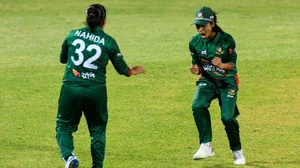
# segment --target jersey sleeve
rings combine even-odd
[[[197,53],[193,44],[192,41],[189,43],[189,48],[190,54],[192,58],[192,64],[201,66],[201,64],[197,58]]]
[[[111,48],[109,50],[109,58],[113,65],[115,69],[118,73],[122,75],[129,76],[131,75],[131,71],[129,67],[126,63],[123,58],[123,55],[121,53],[118,45],[114,39],[112,39]]]
[[[234,64],[236,64],[237,57],[236,48],[236,44],[234,39],[232,37],[231,40],[229,42],[228,51],[227,51],[229,55],[229,62],[230,62]]]
[[[61,47],[60,60],[60,62],[64,64],[67,63],[68,59],[68,51],[67,38],[66,38],[63,43]]]
[[[72,32],[71,30],[66,38],[65,38],[61,47],[60,60],[60,62],[64,64],[68,62],[68,48],[69,48],[68,44],[68,40],[70,36],[74,33],[74,30],[72,30]]]

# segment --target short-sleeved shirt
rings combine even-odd
[[[213,39],[208,40],[208,39],[201,38],[200,33],[193,37],[189,43],[189,47],[190,53],[192,57],[192,64],[198,65],[203,68],[202,77],[206,78],[206,79],[214,81],[225,80],[233,80],[232,82],[236,81],[235,77],[237,73],[236,62],[237,58],[236,47],[235,41],[231,35],[224,32],[218,32]],[[226,63],[230,62],[234,65],[233,69],[229,71],[216,67],[212,64],[212,60],[214,57],[218,57],[222,59],[222,63]]]
[[[109,61],[110,60],[118,73],[127,76],[131,75],[129,73],[130,69],[124,60],[117,43],[114,38],[105,33],[99,26],[92,33],[89,27],[85,27],[76,30],[72,30],[63,42],[60,57],[60,63],[66,63],[65,74],[63,78],[63,83],[76,84],[106,84],[106,67]]]

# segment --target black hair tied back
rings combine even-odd
[[[225,32],[221,29],[222,28],[218,26],[217,21],[217,12],[214,11],[214,18],[215,26],[213,27],[213,31],[216,32]]]
[[[92,32],[94,32],[96,28],[96,27],[100,26],[101,28],[104,24],[104,20],[106,19],[106,10],[103,5],[97,4],[93,4],[88,7],[86,11],[86,26],[87,24],[90,28]]]

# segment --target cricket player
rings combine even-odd
[[[237,57],[235,41],[231,35],[223,31],[217,24],[217,17],[215,12],[211,8],[203,6],[196,11],[193,24],[195,25],[198,32],[189,42],[189,48],[192,58],[192,64],[189,69],[191,73],[201,76],[197,82],[196,81],[197,88],[194,95],[192,106],[193,116],[199,133],[200,147],[198,151],[193,156],[193,160],[202,159],[207,157],[214,156],[211,141],[212,143],[212,132],[210,114],[208,109],[213,99],[218,99],[221,111],[221,119],[226,131],[230,146],[234,159],[234,165],[245,165],[246,161],[243,152],[240,139],[239,126],[237,119],[239,112],[237,105],[238,80],[236,64]]]
[[[65,72],[60,93],[56,123],[56,137],[62,158],[65,162],[65,168],[75,168],[79,167],[79,161],[74,153],[74,149],[72,133],[77,131],[82,113],[85,115],[91,139],[92,168],[102,168],[105,154],[106,134],[106,127],[108,119],[107,99],[106,80],[106,66],[110,60],[118,73],[127,77],[138,74],[145,73],[145,69],[141,66],[136,66],[132,67],[127,65],[114,38],[105,33],[104,29],[106,22],[106,11],[105,7],[99,4],[91,4],[86,10],[86,27],[74,30],[72,30],[63,42],[60,57],[60,62],[66,65]]]

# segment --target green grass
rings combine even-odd
[[[191,103],[195,87],[196,76],[191,75],[188,70],[191,60],[188,49],[188,43],[191,37],[197,33],[194,27],[190,26],[195,10],[202,5],[210,6],[218,12],[219,25],[235,38],[237,45],[239,74],[241,83],[238,103],[241,113],[238,119],[241,127],[241,137],[248,168],[268,168],[299,167],[300,111],[299,105],[300,98],[299,85],[300,81],[299,70],[300,57],[298,49],[300,44],[299,3],[293,0],[280,1],[274,0],[244,0],[240,1],[228,0],[220,1],[163,0],[104,0],[100,2],[107,8],[108,16],[105,31],[116,39],[128,65],[143,65],[147,70],[147,74],[128,78],[118,75],[110,63],[108,67],[107,81],[109,104],[109,122],[107,132],[107,145],[105,163],[105,168],[194,168],[198,167],[211,168],[227,168],[234,167],[216,100],[210,108],[213,127],[213,144],[216,156],[211,158],[199,161],[192,160],[192,156],[198,148],[198,137],[191,110]],[[96,1],[47,0],[14,0],[8,1],[0,0],[0,46],[0,133],[0,168],[22,167],[27,168],[50,167],[63,167],[55,137],[55,123],[58,99],[64,68],[59,62],[60,45],[70,30],[83,26],[85,8]],[[78,131],[74,134],[76,155],[80,158],[81,167],[91,167],[91,158],[89,148],[89,135],[84,117]]]

